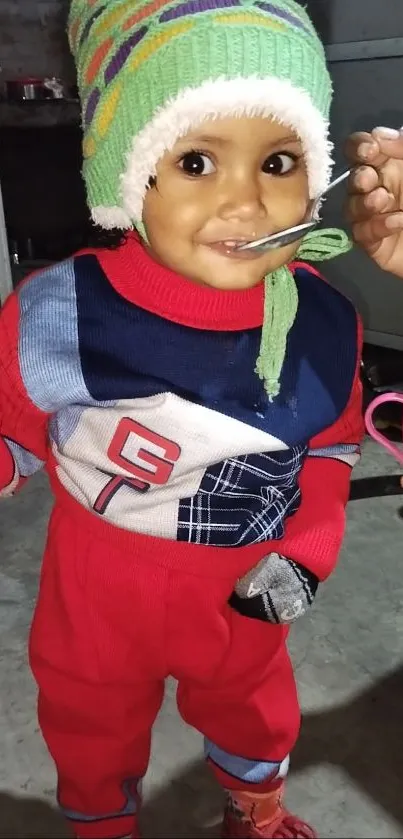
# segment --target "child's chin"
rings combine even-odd
[[[228,272],[222,272],[212,277],[211,274],[203,278],[203,284],[207,285],[218,290],[244,290],[252,288],[261,282],[264,278],[262,274],[256,272],[253,274],[243,271],[235,270]]]
[[[226,259],[222,256],[210,252],[207,257],[197,262],[195,260],[187,274],[190,278],[194,277],[194,281],[204,285],[223,290],[238,290],[251,288],[259,283],[268,272],[263,265],[255,260],[250,262],[230,259]]]

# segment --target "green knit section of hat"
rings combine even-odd
[[[298,293],[294,278],[288,266],[283,266],[265,278],[265,306],[260,349],[259,355],[256,366],[256,371],[263,383],[270,400],[277,396],[280,391],[280,377],[286,353],[287,336],[294,323],[298,307]],[[313,232],[307,235],[299,248],[297,256],[302,259],[317,261],[326,260],[347,253],[353,245],[344,231],[332,228]]]
[[[79,85],[83,108],[84,150],[84,171],[90,207],[120,205],[120,181],[133,140],[151,121],[157,110],[173,100],[187,87],[196,88],[208,80],[274,76],[288,81],[307,92],[317,109],[327,118],[331,100],[331,84],[326,67],[323,48],[304,10],[295,2],[278,0],[215,0],[216,8],[194,12],[209,6],[205,0],[165,3],[161,0],[145,3],[99,1],[90,5],[82,0],[76,0],[72,7],[69,35],[77,65]]]
[[[87,184],[90,206],[112,206],[120,203],[119,188],[119,179],[126,167],[127,154],[130,149],[130,142],[151,119],[157,108],[162,106],[171,98],[175,98],[187,84],[197,87],[210,78],[211,51],[215,52],[217,77],[234,78],[240,73],[239,51],[243,51],[242,72],[243,77],[271,75],[289,80],[297,85],[301,84],[300,71],[292,68],[304,67],[304,61],[295,63],[295,51],[290,43],[283,44],[279,36],[272,36],[273,51],[266,59],[260,49],[253,49],[262,36],[258,29],[253,32],[238,29],[238,49],[227,55],[225,31],[199,33],[196,44],[183,36],[177,37],[176,41],[148,59],[147,65],[140,66],[136,71],[136,84],[143,92],[140,102],[134,98],[130,79],[119,80],[116,85],[116,95],[119,100],[113,120],[113,130],[105,130],[114,89],[100,106],[91,126],[85,134],[84,145],[84,176]],[[314,89],[316,102],[320,103],[320,109],[326,113],[330,102],[330,90],[322,73],[323,65],[321,58],[313,54],[306,60],[305,89],[312,75],[311,89]],[[173,66],[184,68],[170,78],[164,68]],[[282,54],[281,73],[274,59],[281,48]],[[194,61],[191,78],[185,70]],[[148,85],[151,78],[154,86]]]

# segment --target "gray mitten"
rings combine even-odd
[[[278,624],[286,624],[291,623],[304,614],[313,602],[319,583],[318,578],[311,572],[299,564],[287,558],[276,553],[272,553],[262,559],[260,563],[239,580],[229,600],[229,604],[242,615]]]

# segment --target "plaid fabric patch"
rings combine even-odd
[[[179,501],[177,540],[218,547],[238,547],[283,537],[285,519],[299,508],[300,496],[297,479],[307,450],[305,446],[298,446],[281,452],[262,454],[252,454],[226,460],[210,467],[204,475],[198,492],[195,496]]]

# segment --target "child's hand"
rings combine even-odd
[[[288,624],[293,622],[304,614],[312,603],[318,587],[318,580],[314,574],[299,564],[276,553],[272,553],[262,559],[260,563],[239,580],[229,600],[230,605],[242,615],[277,624]]]
[[[350,195],[347,206],[347,214],[352,226],[353,235],[355,240],[381,268],[403,278],[403,129],[399,132],[388,129],[378,128],[370,134],[362,132],[351,135],[346,143],[346,154],[351,164],[356,167],[351,180]]]

